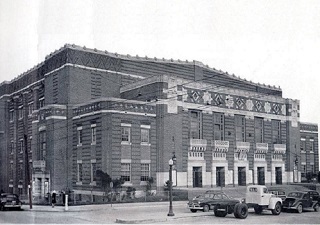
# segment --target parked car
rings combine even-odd
[[[269,192],[267,187],[263,185],[248,185],[247,188],[246,193],[245,202],[249,208],[253,207],[256,214],[261,214],[263,210],[271,210],[272,214],[275,215],[279,215],[281,212],[282,203],[282,199]]]
[[[304,209],[305,210],[309,209],[319,212],[320,208],[318,199],[315,198],[317,197],[312,195],[314,195],[313,191],[303,191],[305,192],[299,191],[295,191],[297,192],[292,192],[287,195],[287,197],[283,203],[282,210],[285,211],[294,210],[299,213],[302,213]]]
[[[239,201],[231,198],[222,191],[214,191],[210,190],[205,192],[205,194],[201,195],[198,196],[194,198],[187,203],[187,207],[189,208],[191,212],[196,213],[194,212],[201,211],[208,212],[209,210],[213,210],[215,205],[219,203],[220,204],[224,202],[229,202],[231,201],[235,203],[239,203]]]
[[[2,211],[6,209],[18,209],[20,210],[22,206],[22,202],[19,199],[18,195],[9,193],[2,193],[0,196],[0,210]]]

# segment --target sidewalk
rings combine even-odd
[[[210,212],[204,213],[205,212],[191,213],[187,207],[187,201],[178,201],[173,203],[173,210],[175,215],[169,218],[167,215],[169,207],[169,202],[152,202],[132,203],[112,204],[112,208],[110,204],[85,205],[77,206],[69,206],[67,212],[64,206],[56,206],[53,208],[48,205],[46,206],[34,205],[32,209],[29,208],[29,205],[24,205],[23,210],[28,211],[45,212],[70,213],[75,213],[79,212],[86,213],[84,212],[90,213],[97,212],[106,213],[110,213],[114,219],[114,223],[131,224],[151,223],[158,222],[163,222],[185,218],[190,217],[195,217],[212,216],[214,212]]]

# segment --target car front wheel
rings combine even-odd
[[[300,213],[302,213],[303,209],[302,204],[299,204],[297,208],[297,212]]]
[[[203,212],[209,212],[210,208],[209,205],[204,205],[203,210]]]
[[[320,210],[320,208],[319,204],[316,204],[314,207],[314,211],[317,212],[319,212]]]
[[[281,203],[279,202],[277,202],[274,209],[272,210],[272,214],[275,215],[279,215],[281,212]]]

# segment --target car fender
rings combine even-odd
[[[271,197],[269,201],[268,209],[274,209],[277,202],[280,202],[281,206],[282,204],[282,199],[278,197]]]

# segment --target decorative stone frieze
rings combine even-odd
[[[249,152],[250,148],[250,143],[248,142],[238,142],[237,140],[236,145],[235,153],[236,152],[247,152],[245,153]]]
[[[206,151],[207,144],[207,140],[205,139],[190,139],[190,144],[189,151],[199,152],[203,152]]]
[[[268,152],[268,143],[256,143],[256,148],[255,153],[259,153],[264,154]]]
[[[216,140],[212,140],[211,143],[213,153],[214,152],[228,152],[229,146],[229,141]]]
[[[286,152],[286,145],[284,144],[274,144],[274,153],[277,154],[285,154]]]

